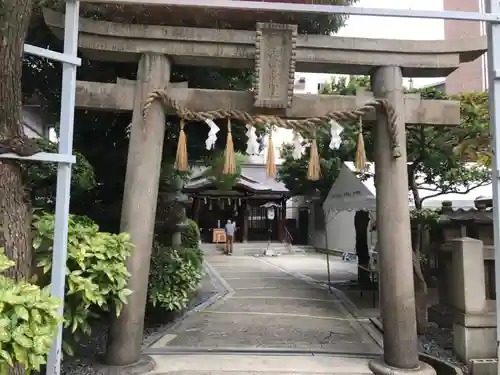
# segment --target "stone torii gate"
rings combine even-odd
[[[378,236],[380,250],[381,307],[384,324],[384,363],[373,361],[371,367],[376,374],[387,374],[395,371],[432,373],[432,369],[418,362],[418,354],[414,302],[412,260],[407,183],[405,124],[431,124],[454,125],[459,123],[459,103],[421,100],[403,93],[403,77],[441,77],[451,73],[463,62],[471,61],[485,52],[485,39],[455,41],[451,44],[441,41],[412,41],[347,38],[313,35],[298,35],[296,25],[258,23],[256,31],[208,29],[126,24],[80,19],[79,48],[90,59],[111,61],[138,62],[137,81],[120,80],[115,84],[103,84],[92,82],[78,82],[77,107],[132,111],[132,124],[123,204],[121,229],[130,233],[136,247],[128,265],[132,275],[129,286],[134,292],[119,318],[111,328],[107,359],[111,365],[128,365],[139,361],[147,286],[165,122],[164,108],[159,101],[152,101],[147,118],[143,116],[143,106],[149,94],[155,90],[166,88],[168,95],[182,107],[195,111],[218,109],[236,109],[254,113],[264,112],[284,117],[305,117],[320,116],[339,109],[354,109],[362,105],[367,96],[348,97],[293,95],[294,71],[371,75],[374,98],[387,100],[397,115],[394,132],[390,133],[388,115],[382,110],[367,115],[367,120],[374,120]],[[246,68],[255,67],[258,76],[254,93],[188,89],[185,84],[169,84],[172,64]],[[45,9],[45,21],[56,35],[62,36],[63,15]],[[392,152],[393,135],[400,147],[400,157],[395,158]]]

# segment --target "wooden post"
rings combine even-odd
[[[195,197],[193,201],[192,216],[192,220],[196,222],[198,225],[199,227],[199,221],[198,223],[199,217],[200,203],[200,199],[199,197]]]

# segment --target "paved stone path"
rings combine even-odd
[[[165,363],[168,372],[158,368],[156,372],[168,374],[187,374],[252,373],[269,372],[278,362],[284,366],[279,373],[297,372],[285,366],[288,360],[282,357],[274,362],[270,357],[262,364],[262,355],[294,355],[286,358],[299,358],[303,354],[308,361],[314,360],[316,365],[308,365],[311,371],[304,373],[321,373],[320,368],[332,374],[332,361],[339,361],[343,357],[350,357],[356,363],[341,373],[363,373],[367,371],[366,358],[381,354],[382,350],[367,328],[369,323],[366,318],[353,316],[348,310],[349,306],[338,295],[330,293],[305,275],[297,273],[301,263],[309,274],[317,275],[319,268],[315,271],[313,265],[325,267],[324,258],[296,255],[267,258],[236,256],[229,257],[218,254],[206,255],[206,261],[215,286],[224,287],[227,293],[214,303],[191,313],[173,327],[145,352],[154,355],[158,364]],[[217,371],[202,367],[188,369],[186,365],[195,363],[185,357],[187,352],[192,356],[208,356],[213,359],[213,354],[217,352],[221,361],[215,360]],[[230,355],[234,357],[238,352],[240,357],[229,360],[229,367],[223,357]],[[346,273],[341,277],[349,277],[349,271],[344,270],[335,274]],[[199,359],[198,364],[208,366],[208,362]],[[184,363],[184,372],[175,370],[182,367],[178,363]],[[244,372],[245,368],[254,368],[255,372]],[[317,281],[324,281],[322,274]],[[331,268],[336,267],[335,261]]]

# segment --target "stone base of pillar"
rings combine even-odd
[[[152,357],[142,354],[140,357],[139,361],[129,365],[121,366],[112,366],[104,364],[105,360],[102,357],[102,364],[95,364],[94,368],[104,375],[118,375],[122,374],[137,375],[149,372],[155,370],[156,364]]]
[[[374,359],[369,362],[369,368],[373,373],[375,375],[436,375],[435,369],[431,366],[423,362],[419,362],[419,367],[414,369],[405,369],[397,368],[389,366],[381,359]]]

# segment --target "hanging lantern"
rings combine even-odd
[[[330,130],[331,140],[329,146],[330,150],[337,150],[340,148],[342,141],[341,136],[340,136],[343,131],[343,129],[341,125],[336,121],[334,120],[329,121],[330,126]]]
[[[207,199],[208,198],[204,197],[204,202],[205,206],[207,203]]]
[[[273,207],[268,207],[267,210],[267,218],[270,220],[274,220],[275,218],[275,208]]]
[[[209,205],[208,210],[210,210],[211,211],[213,207],[212,206],[212,199],[209,200]]]

